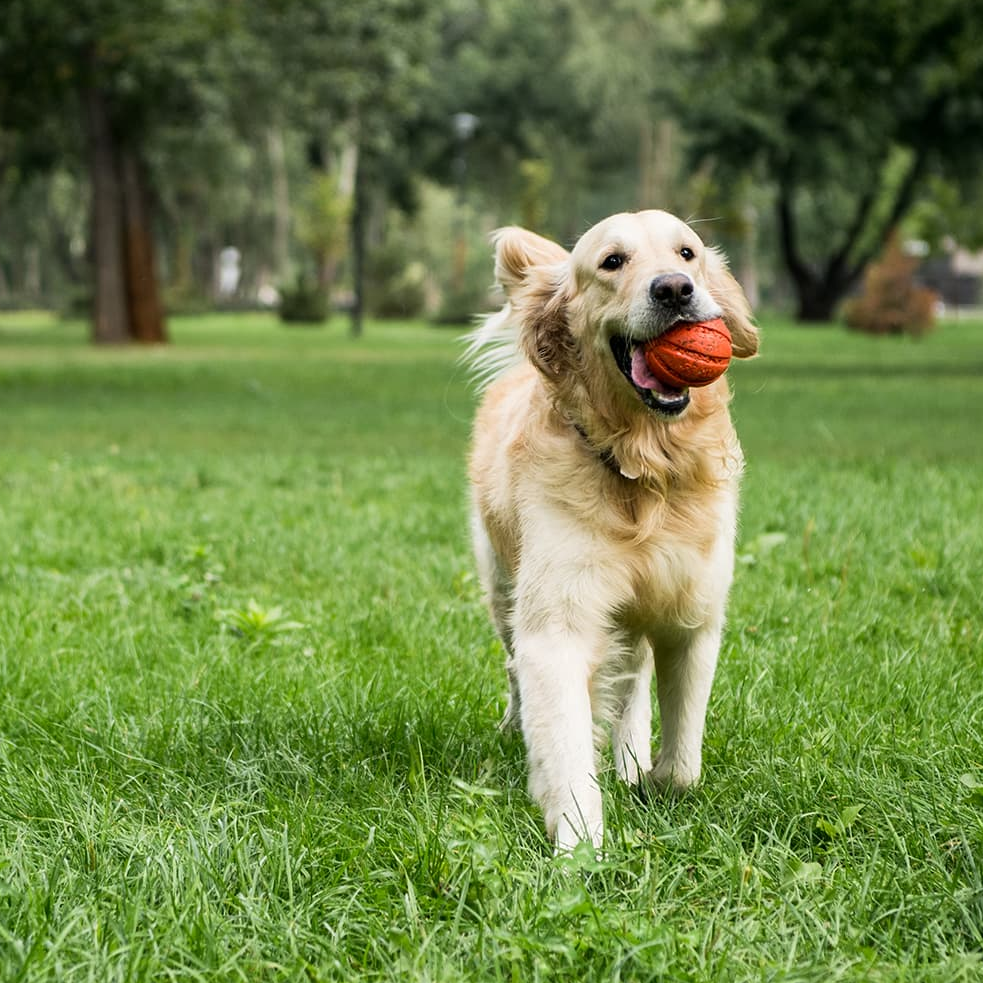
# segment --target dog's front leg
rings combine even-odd
[[[530,794],[543,810],[546,825],[558,852],[569,852],[582,839],[600,847],[603,837],[601,794],[597,783],[589,681],[597,650],[589,637],[558,620],[547,619],[539,624],[525,624],[519,611],[514,638],[515,655],[513,664],[521,697],[520,718],[527,751]]]
[[[634,657],[619,682],[617,714],[614,724],[612,738],[616,769],[620,778],[631,785],[638,785],[652,768],[651,755],[651,683],[653,671],[653,656],[649,641],[643,637],[634,643]]]
[[[658,783],[680,789],[688,788],[698,781],[701,771],[703,737],[706,711],[717,661],[721,638],[721,625],[713,624],[698,629],[681,638],[656,640],[654,644],[658,699],[660,711],[661,747],[651,776]]]

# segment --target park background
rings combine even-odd
[[[6,0],[0,43],[0,307],[40,304],[91,318],[96,341],[163,340],[165,313],[278,304],[312,318],[333,306],[378,316],[419,316],[459,323],[489,304],[487,234],[496,226],[515,221],[569,245],[588,225],[615,211],[658,206],[695,221],[705,238],[725,248],[756,309],[784,309],[807,321],[830,321],[892,236],[924,263],[921,275],[957,307],[979,303],[980,262],[972,256],[983,244],[983,75],[979,10],[968,3],[859,2],[782,4],[771,0],[588,3],[564,0],[541,3],[411,0],[352,2],[124,0]]]
[[[983,975],[983,488],[983,336],[976,251],[983,245],[983,17],[967,2],[563,2],[204,0],[7,0],[0,8],[0,734],[0,978],[15,980],[394,980],[967,981]],[[732,366],[733,410],[747,457],[736,583],[707,726],[704,782],[690,797],[641,801],[604,774],[609,839],[603,855],[555,860],[525,792],[522,743],[495,730],[504,705],[503,655],[483,610],[468,551],[464,462],[475,394],[459,358],[469,317],[492,304],[489,230],[516,221],[567,244],[606,213],[645,206],[672,209],[727,252],[760,317],[762,356]]]

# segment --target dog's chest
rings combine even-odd
[[[631,592],[621,608],[620,615],[628,626],[644,630],[660,627],[677,628],[692,628],[704,623],[710,614],[713,592],[710,588],[713,579],[709,561],[687,545],[667,545],[663,547],[655,547],[640,551],[632,565]]]
[[[656,514],[640,517],[645,524],[638,530],[645,533],[622,547],[621,556],[629,575],[625,582],[629,594],[623,599],[616,616],[632,629],[647,631],[657,628],[696,628],[712,617],[730,582],[732,549],[726,541],[729,524],[720,510],[720,502],[715,509],[697,511],[687,508],[662,507]]]

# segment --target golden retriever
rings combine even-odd
[[[470,355],[487,388],[475,422],[470,466],[474,552],[492,618],[506,650],[510,695],[503,726],[520,724],[527,750],[529,790],[560,853],[582,840],[602,844],[602,801],[597,779],[595,722],[610,721],[615,767],[622,780],[688,787],[700,778],[704,718],[718,654],[733,564],[739,481],[744,459],[728,413],[729,386],[723,377],[705,388],[683,390],[660,383],[646,367],[640,345],[679,322],[724,318],[737,357],[753,356],[759,341],[746,298],[718,252],[705,246],[691,228],[669,213],[654,210],[614,215],[587,231],[572,251],[516,226],[496,232],[496,277],[508,300],[473,336]],[[662,744],[653,768],[651,748],[651,681],[656,673]]]

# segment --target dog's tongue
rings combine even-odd
[[[652,373],[644,356],[643,347],[639,345],[633,349],[631,360],[631,374],[633,382],[640,388],[652,390],[658,387],[659,382]]]
[[[653,390],[662,395],[670,396],[679,394],[681,390],[667,385],[655,377],[648,365],[644,356],[643,346],[639,345],[632,350],[631,365],[631,377],[635,385],[642,389]]]

